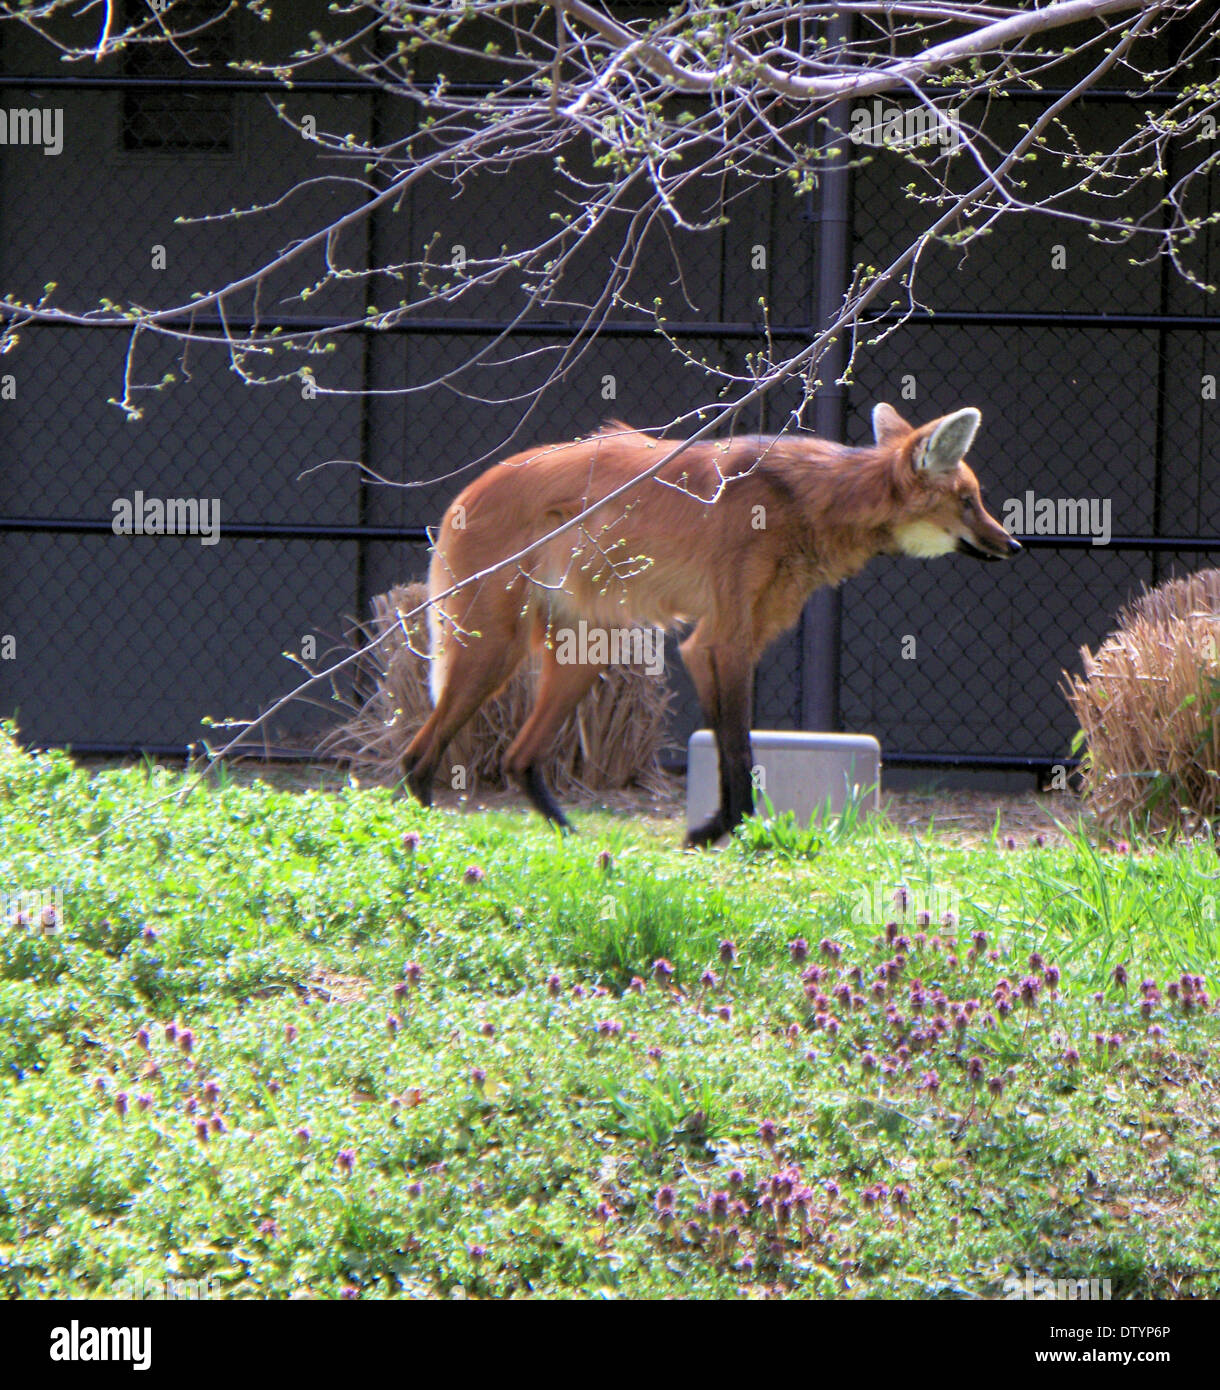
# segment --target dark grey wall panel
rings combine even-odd
[[[918,278],[919,300],[937,311],[1140,313],[1159,309],[1160,267],[1132,267],[1133,247],[1102,244],[1083,221],[1040,216],[1003,218],[991,232],[962,247],[932,242],[921,253]],[[894,150],[879,146],[857,173],[854,226],[857,259],[884,268],[909,244],[911,229],[909,207],[900,190],[911,181],[928,197],[939,191],[932,177],[918,173]],[[1042,152],[1034,163],[1022,164],[1016,173],[1027,184],[1023,195],[1031,206],[1045,200],[1068,214],[1096,214],[1076,197],[1059,197],[1068,186],[1083,176],[1078,167],[1065,174],[1060,161]],[[1133,108],[1126,103],[1090,102],[1073,109],[1067,123],[1083,149],[1094,149],[1121,138],[1133,128]],[[1020,126],[1037,118],[1036,106],[1024,101],[997,105],[988,113],[988,141],[982,151],[994,167],[1021,136]],[[965,192],[981,179],[979,167],[963,148],[953,155],[947,180],[952,191]],[[1119,197],[1105,207],[1112,219],[1141,209],[1149,196],[1145,190],[1142,203]],[[1054,247],[1063,247],[1063,269],[1054,268]],[[934,210],[929,204],[920,215],[923,221]]]
[[[355,609],[353,543],[226,541],[204,547],[197,539],[39,536],[7,536],[2,628],[16,637],[17,659],[0,663],[4,712],[17,712],[23,735],[35,742],[178,743],[225,736],[200,724],[201,717],[248,717],[299,682],[301,672],[281,655],[286,650],[300,651],[306,633],[340,635],[344,617]],[[302,703],[287,710],[269,729],[271,741],[315,738],[324,718],[317,709]]]
[[[357,460],[361,453],[360,402],[357,396],[304,398],[298,381],[255,388],[244,386],[230,371],[224,347],[192,345],[186,375],[166,341],[151,342],[142,359],[152,380],[171,370],[179,380],[164,392],[139,395],[145,418],[131,422],[107,398],[121,394],[126,340],[119,334],[44,327],[27,330],[19,347],[4,360],[16,380],[16,399],[2,403],[6,428],[0,477],[0,510],[8,514],[110,520],[113,501],[141,488],[147,496],[221,498],[222,523],[266,521],[353,525],[358,519],[358,474],[351,466],[321,467],[331,459]],[[327,361],[327,380],[359,391],[362,344],[349,335]]]
[[[1165,533],[1173,535],[1202,534],[1220,536],[1220,402],[1215,398],[1220,377],[1220,339],[1214,334],[1181,332],[1168,335],[1165,350],[1164,458],[1161,491],[1161,526]]]

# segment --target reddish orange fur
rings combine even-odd
[[[915,469],[913,458],[941,421],[914,428],[889,410],[877,423],[878,444],[851,449],[804,435],[698,442],[617,501],[600,508],[573,530],[544,544],[512,570],[499,572],[440,600],[432,611],[435,710],[403,760],[408,779],[424,799],[445,745],[485,699],[507,679],[530,645],[544,644],[548,627],[585,621],[593,625],[697,623],[681,648],[710,721],[724,721],[731,688],[736,702],[765,646],[795,622],[813,590],[855,575],[872,557],[901,549],[900,529],[919,521],[993,552],[1010,544],[1003,527],[982,509],[976,477],[964,462],[940,474]],[[614,421],[589,439],[522,451],[487,470],[460,494],[445,515],[429,571],[431,597],[531,544],[643,472],[680,441],[656,439]],[[596,667],[563,667],[545,658],[538,703],[506,757],[506,767],[517,778],[529,778],[565,716],[597,677]]]

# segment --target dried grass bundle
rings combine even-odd
[[[1213,569],[1165,584],[1141,596],[1119,614],[1120,627],[1095,653],[1082,647],[1083,677],[1066,674],[1065,690],[1088,745],[1083,767],[1085,797],[1104,825],[1126,825],[1130,816],[1140,827],[1173,832],[1216,817],[1220,807],[1220,570]]]
[[[392,785],[399,780],[401,755],[432,709],[428,691],[427,626],[422,613],[405,624],[401,616],[427,600],[423,583],[396,587],[374,599],[368,638],[386,638],[365,655],[357,680],[358,688],[374,688],[366,700],[351,700],[352,716],[325,738],[321,751],[346,758],[356,773],[366,779]],[[559,797],[636,785],[658,795],[668,784],[659,759],[666,742],[669,709],[673,698],[663,674],[655,677],[639,667],[613,666],[606,673],[562,727],[544,770]],[[524,661],[504,688],[485,704],[450,746],[437,785],[454,785],[454,769],[462,766],[465,790],[474,791],[505,787],[500,760],[532,706],[538,668],[537,658]]]

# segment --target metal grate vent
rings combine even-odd
[[[227,0],[175,0],[172,4],[153,7],[148,0],[126,0],[124,17],[128,26],[142,24],[151,41],[127,47],[123,54],[124,76],[161,82],[225,74],[226,64],[236,56],[234,13]],[[143,152],[223,154],[232,153],[236,145],[235,109],[232,92],[191,90],[162,85],[146,89],[126,89],[122,97],[121,148],[126,151]]]

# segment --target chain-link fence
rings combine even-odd
[[[572,340],[569,323],[535,320],[442,388],[404,393],[495,343],[512,312],[508,287],[387,331],[342,331],[318,363],[319,395],[303,394],[299,379],[248,386],[224,348],[148,337],[133,356],[129,332],[65,325],[27,327],[6,359],[0,516],[7,557],[0,586],[0,713],[15,714],[27,740],[88,750],[179,750],[208,734],[202,719],[248,715],[272,702],[299,679],[283,652],[324,653],[378,593],[425,569],[425,530],[470,474],[461,470],[518,427],[522,405]],[[829,661],[838,725],[879,736],[888,764],[1043,768],[1064,760],[1074,727],[1058,682],[1140,585],[1197,565],[1220,545],[1220,479],[1207,466],[1211,318],[1202,298],[1155,264],[1142,270],[1074,228],[1031,217],[962,252],[931,247],[920,282],[926,311],[857,356],[844,429],[849,444],[866,441],[872,404],[886,399],[918,422],[966,404],[981,407],[985,425],[971,454],[993,513],[1019,502],[1028,554],[1006,566],[878,560],[806,625],[771,649],[758,673],[756,726],[800,728]],[[246,80],[171,82],[160,72],[121,70],[93,79],[39,77],[41,55],[9,41],[0,106],[62,110],[63,152],[0,147],[0,287],[31,301],[53,280],[57,304],[188,302],[194,291],[230,280],[337,211],[340,184],[315,182],[317,157],[271,110],[272,93],[296,116],[365,137],[414,115],[353,84],[302,81],[290,95]],[[759,341],[762,300],[780,347],[807,342],[815,320],[822,241],[817,202],[777,186],[734,205],[728,226],[643,255],[639,302],[663,299],[675,337],[694,358],[737,369]],[[539,396],[516,446],[573,436],[616,414],[647,428],[708,401],[709,388],[642,319],[611,323],[593,351]],[[421,182],[395,211],[368,218],[343,247],[351,265],[380,265],[437,237],[442,245],[508,240],[545,201],[542,169],[532,190],[527,175],[476,181],[458,198],[445,184]],[[881,150],[852,176],[848,260],[876,264],[910,232],[902,199],[891,196],[897,156]],[[216,499],[219,536],[115,536],[115,504],[139,499]],[[281,311],[287,327],[359,319],[384,286],[334,284],[308,306]],[[1106,544],[1033,525],[1037,503],[1068,498],[1105,510]],[[265,732],[275,747],[310,748],[334,716],[320,699],[281,710]],[[742,428],[779,428],[800,392],[781,386]],[[1119,130],[1133,105],[1115,93],[1086,107],[1086,120]],[[299,192],[256,220],[191,220],[276,199],[296,182]],[[673,735],[678,746],[699,719],[687,684],[676,671],[681,697]],[[566,286],[576,300],[604,274],[594,253]],[[132,374],[137,388],[175,378],[160,391],[135,390],[136,421],[114,405]],[[274,279],[261,290],[263,323],[296,281]]]

